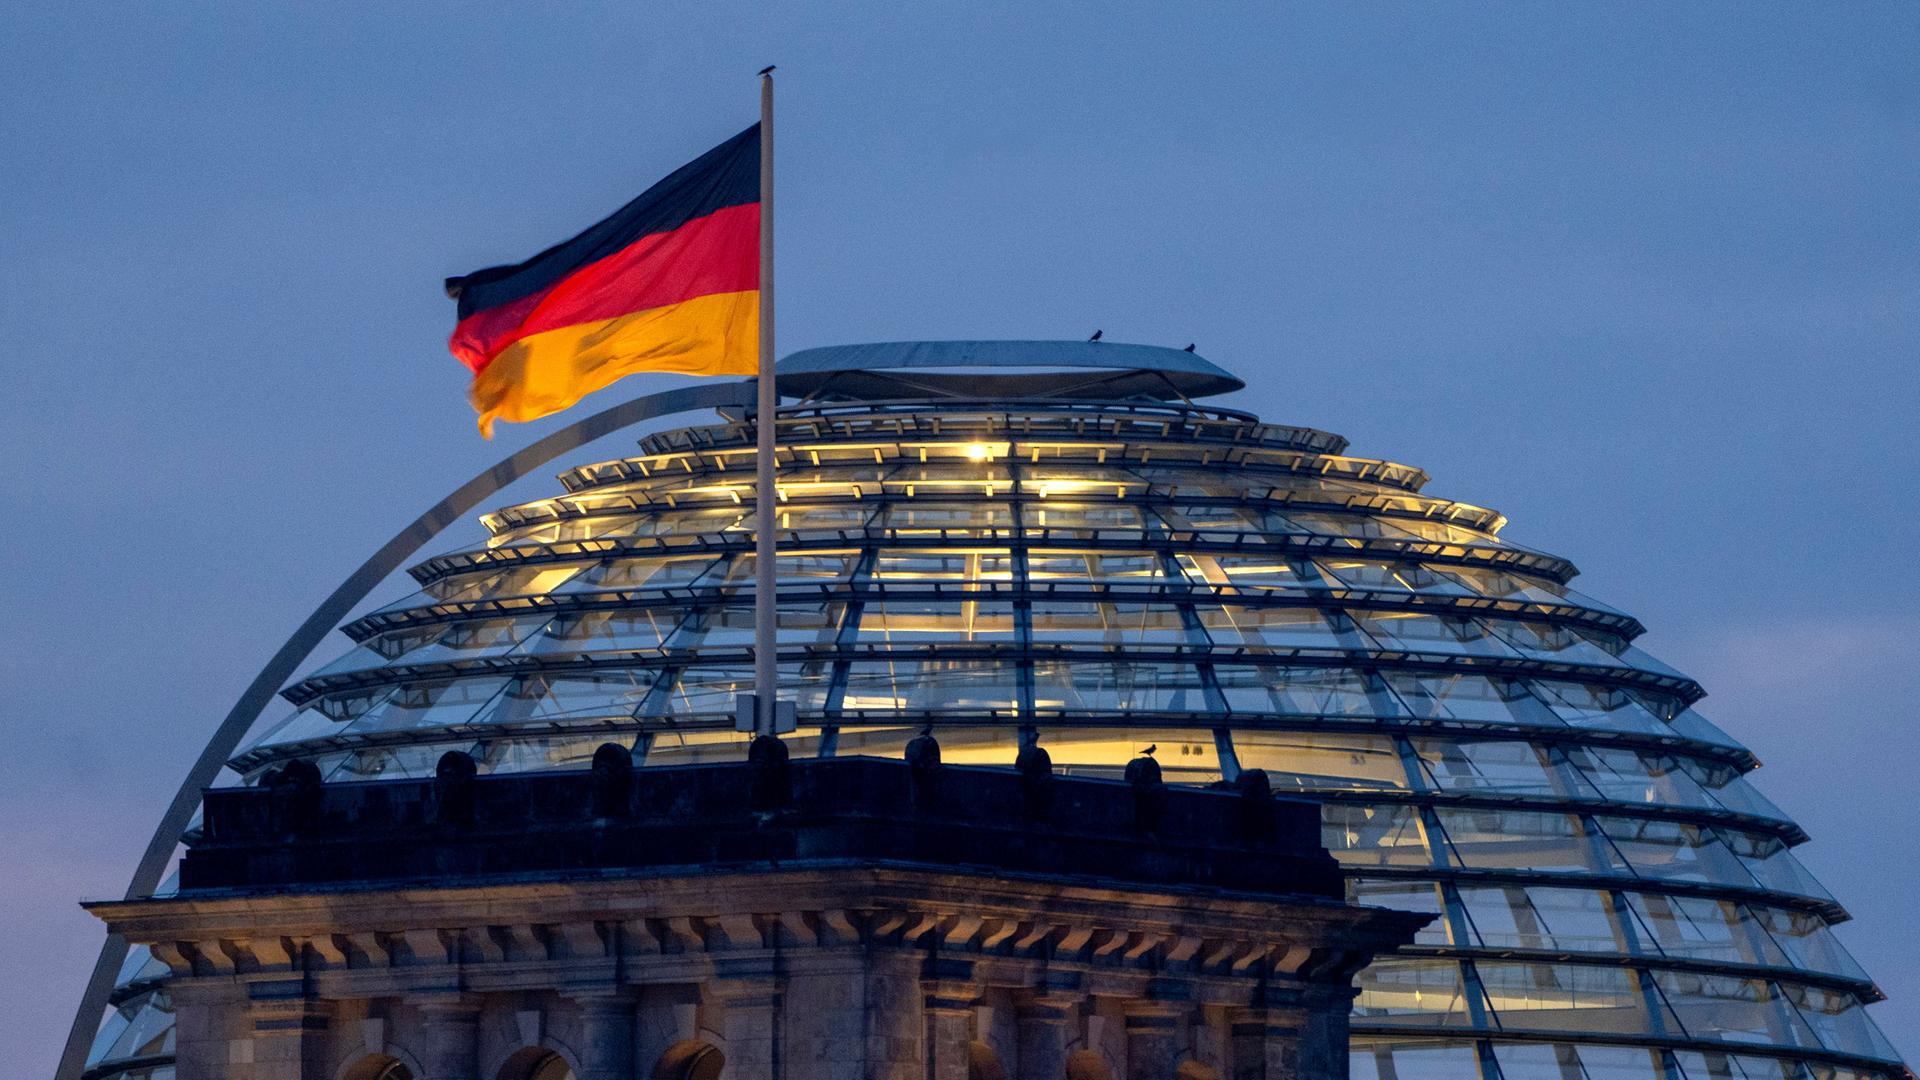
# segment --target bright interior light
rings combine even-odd
[[[967,445],[966,454],[969,460],[977,462],[988,460],[990,448],[984,444],[976,443]]]

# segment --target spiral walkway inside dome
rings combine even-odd
[[[1244,384],[1198,355],[1119,343],[940,342],[844,346],[795,354],[780,365],[778,562],[781,692],[799,707],[794,756],[893,755],[930,724],[949,763],[1011,763],[1023,739],[1038,739],[1062,772],[1110,777],[1151,743],[1169,781],[1208,785],[1260,767],[1278,789],[1323,800],[1324,842],[1343,863],[1352,900],[1440,915],[1416,944],[1368,968],[1351,1022],[1355,1077],[1741,1080],[1910,1076],[1863,1007],[1883,996],[1829,930],[1847,914],[1792,855],[1806,834],[1746,782],[1755,757],[1694,710],[1703,688],[1638,648],[1639,621],[1570,587],[1572,563],[1506,540],[1497,511],[1428,494],[1421,469],[1346,453],[1346,439],[1198,402]],[[248,782],[290,758],[312,760],[328,779],[427,776],[447,749],[469,751],[485,772],[579,768],[603,742],[623,741],[643,766],[742,758],[747,737],[733,729],[734,695],[752,688],[754,445],[751,417],[648,434],[631,455],[569,468],[555,494],[485,514],[486,541],[412,567],[418,591],[344,625],[351,649],[286,689],[287,713],[231,762]],[[136,952],[88,1071],[96,1080],[168,1076],[165,968]]]

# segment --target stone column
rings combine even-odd
[[[1182,1025],[1191,1007],[1181,994],[1129,1000],[1124,1005],[1127,1064],[1127,1080],[1173,1080],[1181,1045]]]
[[[970,980],[933,977],[921,980],[924,993],[926,1072],[927,1080],[968,1080],[973,1026],[973,1009],[980,996],[980,986]]]
[[[610,991],[570,995],[579,1012],[579,1042],[577,1047],[580,1069],[577,1080],[629,1080],[636,1075],[634,1056],[635,997],[632,992]]]
[[[1072,1040],[1083,999],[1077,995],[1061,993],[1038,993],[1019,1002],[1016,1013],[1017,1055],[1013,1070],[1016,1080],[1065,1080],[1066,1047]]]
[[[720,977],[707,984],[706,989],[714,1001],[722,1006],[721,1026],[726,1042],[726,1074],[729,1080],[782,1080],[784,1065],[781,1059],[779,1013],[782,1006],[782,996],[778,980],[769,974],[745,977]]]
[[[423,1029],[419,1058],[426,1075],[422,1080],[479,1080],[478,1049],[478,1024],[479,1002],[468,995],[448,994],[421,998],[416,1001],[422,1017]]]

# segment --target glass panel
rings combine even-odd
[[[646,587],[651,588],[683,586],[693,583],[719,562],[713,554],[666,558],[631,557],[610,559],[573,578],[555,592],[567,595],[617,591]]]
[[[1668,733],[1666,725],[1624,691],[1588,684],[1532,680],[1533,691],[1569,726],[1663,735]]]
[[[1652,1033],[1666,1026],[1664,1015],[1656,1028],[1634,972],[1621,967],[1580,964],[1522,964],[1479,961],[1475,965],[1502,1030],[1524,1029],[1608,1033]]]
[[[1149,552],[1078,552],[1035,548],[1028,557],[1028,578],[1036,587],[1049,583],[1109,582],[1123,584],[1159,584],[1169,580],[1160,555]]]
[[[1458,892],[1473,928],[1486,947],[1606,953],[1624,951],[1614,928],[1610,904],[1605,894],[1593,890],[1532,885],[1490,886],[1460,886]]]
[[[1151,747],[1168,783],[1207,784],[1222,778],[1212,733],[1204,729],[1165,729],[1046,727],[1040,730],[1040,745],[1048,750],[1057,773],[1120,779],[1127,763]]]
[[[1639,875],[1661,879],[1721,882],[1751,887],[1753,879],[1718,832],[1701,826],[1674,821],[1598,816],[1595,821]]]
[[[1426,837],[1415,809],[1406,805],[1360,805],[1344,803],[1326,803],[1321,810],[1323,844],[1345,867],[1386,866],[1428,866],[1432,864]]]
[[[1012,665],[999,662],[974,662],[927,659],[858,660],[850,663],[842,708],[847,711],[873,710],[896,711],[988,711],[1013,715],[1017,706],[1016,671]]]
[[[1742,745],[1698,713],[1690,709],[1679,711],[1671,721],[1671,728],[1676,734],[1705,743],[1745,749]]]
[[[1013,523],[1011,507],[1005,503],[984,502],[945,504],[916,500],[888,504],[876,520],[877,527],[897,531],[903,535],[977,535],[983,532],[1005,532],[1011,530]]]
[[[1519,653],[1533,658],[1606,667],[1624,666],[1610,654],[1571,629],[1562,625],[1494,619],[1479,620]]]
[[[884,549],[877,554],[870,579],[886,583],[930,583],[975,584],[988,582],[1009,583],[1013,581],[1013,557],[1004,549],[947,549],[938,550]]]
[[[483,773],[504,773],[589,768],[594,753],[600,745],[610,742],[629,743],[631,736],[603,732],[590,735],[556,736],[496,739],[484,741],[475,757]]]
[[[1319,566],[1336,581],[1351,588],[1392,592],[1460,596],[1470,596],[1471,592],[1451,579],[1417,563],[1403,563],[1354,559],[1317,559]]]
[[[1389,738],[1368,736],[1300,733],[1239,729],[1231,737],[1240,766],[1265,770],[1276,792],[1403,790],[1408,787],[1405,769]]]
[[[1346,668],[1262,668],[1215,665],[1216,680],[1229,708],[1236,713],[1301,715],[1306,716],[1400,716],[1395,699],[1377,679]]]
[[[1788,962],[1742,905],[1731,901],[1646,893],[1627,893],[1627,899],[1639,920],[1638,925],[1651,936],[1653,945],[1669,956],[1710,961],[1782,966]]]
[[[1345,647],[1319,610],[1311,608],[1220,606],[1201,605],[1196,608],[1196,613],[1215,644],[1224,647],[1339,649]]]
[[[328,770],[323,770],[323,778],[326,782],[390,779],[418,779],[432,776],[439,759],[448,750],[470,751],[474,743],[468,740],[456,743],[421,743],[392,747],[374,747],[350,752],[344,755]]]
[[[1033,638],[1036,644],[1089,643],[1107,646],[1148,645],[1206,645],[1206,635],[1197,629],[1188,629],[1181,609],[1175,606],[1131,603],[1107,603],[1049,600],[1032,603]]]
[[[1033,665],[1034,709],[1106,712],[1124,710],[1187,712],[1211,712],[1199,669],[1192,665],[1178,664],[1075,663],[1071,664],[1040,660]]]
[[[1246,589],[1321,589],[1327,586],[1312,563],[1295,563],[1281,555],[1216,555],[1181,552],[1176,558],[1188,578],[1195,582]]]
[[[105,1046],[100,1055],[101,1060],[115,1060],[163,1053],[172,1050],[174,1027],[174,1014],[166,989],[156,989],[122,1005],[119,1013],[126,1021],[122,1024],[114,1024],[110,1032],[104,1028],[96,1039]]]
[[[1840,975],[1865,980],[1868,975],[1840,944],[1824,919],[1811,913],[1785,910],[1756,905],[1746,905],[1752,917],[1766,930],[1772,941],[1788,955],[1796,966],[1807,970]]]
[[[559,616],[550,621],[541,632],[526,642],[522,651],[534,655],[579,654],[620,651],[657,650],[685,617],[686,610],[680,608],[629,607],[616,610],[595,611]]]
[[[1768,980],[1657,969],[1652,974],[1662,994],[1688,1034],[1703,1038],[1817,1048],[1820,1044],[1811,1029]]]
[[[750,647],[754,640],[754,608],[749,604],[736,604],[725,607],[704,609],[686,619],[668,640],[666,647],[673,650],[696,650],[720,647]],[[829,645],[835,642],[847,605],[836,602],[809,606],[781,605],[776,614],[776,641],[780,644],[806,644]]]
[[[1352,1012],[1353,1020],[1370,1024],[1402,1023],[1422,1027],[1475,1027],[1472,1011],[1485,1009],[1482,1001],[1469,1002],[1467,985],[1456,960],[1388,957],[1377,960],[1356,978],[1360,991]],[[1424,1077],[1425,1072],[1411,1074]]]
[[[1486,1080],[1480,1069],[1476,1052],[1472,1043],[1419,1039],[1394,1040],[1370,1035],[1353,1038],[1350,1045],[1350,1080]]]
[[[1700,787],[1673,756],[1599,746],[1576,746],[1565,749],[1566,756],[1588,781],[1608,800],[1625,803],[1717,807],[1717,803]]]
[[[1387,682],[1415,716],[1476,722],[1564,727],[1563,723],[1519,680],[1490,678],[1478,675],[1427,675],[1394,671],[1385,673]]]
[[[679,672],[664,700],[664,714],[674,716],[734,716],[739,693],[753,692],[754,674],[750,665],[722,665],[709,667],[689,667]],[[795,665],[782,663],[778,673],[779,697],[783,700],[794,700],[800,710],[817,710],[824,707],[828,678],[826,664]]]
[[[1476,808],[1436,807],[1434,811],[1452,849],[1464,867],[1517,870],[1541,873],[1569,872],[1602,873],[1626,870],[1607,848],[1592,842],[1583,832],[1578,818],[1568,814]]]
[[[1515,652],[1486,630],[1481,621],[1417,612],[1381,612],[1350,610],[1346,613],[1381,649],[1507,658],[1515,657]]]
[[[1782,982],[1778,987],[1804,1021],[1811,1025],[1828,1049],[1891,1061],[1899,1059],[1899,1055],[1867,1014],[1860,1001],[1850,993]]]
[[[1657,1052],[1643,1048],[1586,1044],[1545,1044],[1502,1041],[1491,1045],[1499,1065],[1501,1080],[1655,1080],[1662,1072]]]
[[[1013,642],[1015,633],[1013,605],[1009,602],[888,600],[884,602],[866,604],[860,618],[857,639],[861,644],[892,644],[913,645],[970,642]]]
[[[872,508],[858,504],[813,504],[787,503],[780,508],[776,520],[779,529],[804,533],[833,533],[864,530],[872,517]]]
[[[1011,724],[1003,725],[974,725],[936,728],[934,733],[939,742],[942,762],[946,764],[1007,766],[1013,763],[1019,751],[1019,729]],[[841,726],[837,733],[836,756],[867,756],[897,758],[904,756],[905,744],[920,734],[921,727],[876,726]]]
[[[623,669],[594,674],[536,674],[516,680],[491,718],[495,723],[505,724],[557,719],[628,718],[640,712],[660,674],[657,670]]]
[[[580,572],[598,566],[597,561],[560,564],[539,564],[453,576],[441,579],[427,586],[425,591],[439,601],[458,602],[503,597],[548,594]]]
[[[1028,529],[1113,529],[1133,530],[1146,527],[1142,511],[1137,507],[1121,504],[1064,503],[1053,498],[1042,502],[1026,504],[1023,508],[1023,521]]]
[[[851,580],[861,556],[860,551],[803,551],[783,553],[776,558],[776,581],[781,585],[829,585]],[[697,583],[702,586],[721,585],[736,590],[751,590],[756,580],[757,560],[754,555],[744,554],[715,566]]]
[[[355,734],[414,730],[459,724],[488,722],[487,707],[501,697],[509,679],[503,675],[401,685],[380,703],[349,723],[343,730]]]
[[[1449,565],[1442,567],[1429,567],[1431,572],[1457,581],[1477,595],[1500,599],[1523,600],[1547,604],[1560,604],[1566,592],[1565,587],[1545,579],[1530,578],[1509,571],[1484,567]]]
[[[727,729],[693,729],[667,728],[653,732],[645,764],[646,768],[745,761],[753,734]]]
[[[1514,741],[1422,739],[1412,741],[1430,787],[1449,792],[1486,792],[1591,797],[1589,791],[1573,789],[1545,747]]]

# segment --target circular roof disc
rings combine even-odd
[[[934,341],[849,344],[797,351],[778,362],[776,370],[780,393],[803,399],[865,401],[936,398],[1060,399],[1117,401],[1144,398],[1173,402],[1244,389],[1244,381],[1192,352],[1164,347],[1114,342],[1021,341]]]

